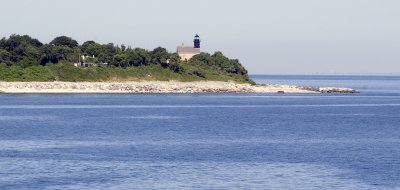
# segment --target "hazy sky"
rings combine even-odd
[[[253,74],[308,74],[393,73],[400,74],[400,0],[196,0],[36,0],[0,0],[0,37],[7,37],[11,34],[28,34],[46,43],[58,35],[70,36],[82,43],[88,40],[94,40],[101,43],[111,42],[150,49],[160,46],[166,47],[170,51],[176,51],[176,46],[183,43],[192,44],[193,37],[197,32],[202,38],[202,50],[211,53],[219,49],[229,57],[240,59],[242,64]]]

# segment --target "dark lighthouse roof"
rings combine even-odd
[[[200,47],[200,42],[201,44],[200,38],[198,34],[196,34],[194,41],[194,48],[199,49]]]

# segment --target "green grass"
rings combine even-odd
[[[124,68],[116,67],[89,67],[85,68],[79,67],[75,67],[69,63],[60,63],[46,66],[33,66],[24,68],[19,66],[8,66],[5,64],[0,64],[0,81],[20,81],[24,82],[37,81],[55,81],[78,82],[88,81],[89,82],[114,81],[130,81],[147,80],[168,81],[172,80],[185,82],[194,81],[203,81],[207,80],[212,81],[235,81],[241,83],[253,83],[247,75],[237,75],[225,73],[209,66],[204,64],[181,63],[180,65],[182,69],[180,72],[175,72],[169,68],[165,68],[160,65],[152,64],[147,66],[131,67]]]

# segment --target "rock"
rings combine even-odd
[[[329,87],[321,87],[320,89],[319,87],[319,92],[324,93],[359,93],[355,90],[350,88],[345,88]]]
[[[320,88],[316,87],[298,87],[301,89],[310,91],[319,92],[320,92]]]

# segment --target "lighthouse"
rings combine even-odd
[[[189,60],[194,56],[200,54],[201,50],[200,49],[201,45],[201,41],[199,35],[196,34],[194,38],[194,46],[184,46],[182,43],[182,46],[178,46],[177,48],[177,52],[182,60]]]

